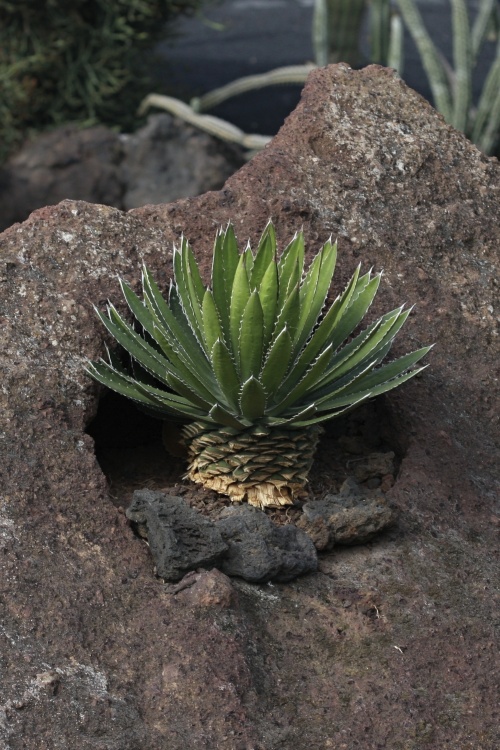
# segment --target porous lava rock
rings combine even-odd
[[[101,125],[82,129],[75,125],[65,125],[43,134],[29,141],[0,168],[0,229],[3,230],[15,222],[24,221],[35,209],[70,198],[122,207],[122,198],[126,188],[120,164],[125,156],[119,134]]]
[[[178,584],[171,584],[171,593],[177,595],[193,607],[228,609],[237,603],[237,593],[231,583],[230,578],[216,568],[209,570],[199,570],[186,574]]]
[[[218,568],[228,576],[238,576],[250,582],[290,581],[300,575],[315,571],[318,564],[316,550],[308,535],[293,525],[277,526],[261,511],[247,505],[230,507],[222,511],[219,520],[215,523],[193,509],[181,497],[167,496],[160,492],[144,489],[134,491],[132,504],[126,509],[126,516],[135,524],[140,536],[147,539],[155,565],[155,572],[161,578],[170,582],[178,581],[190,572],[203,568]]]
[[[358,482],[364,482],[371,479],[380,479],[385,476],[394,474],[395,468],[394,460],[395,455],[393,451],[384,453],[372,453],[367,456],[350,460],[348,465],[351,476]]]
[[[228,545],[228,552],[222,561],[221,570],[229,576],[238,576],[250,582],[261,583],[272,581],[283,582],[290,581],[300,575],[316,571],[318,564],[316,550],[312,542],[305,532],[293,525],[277,526],[260,510],[244,504],[222,510],[220,520],[215,523],[224,540]]]
[[[181,198],[192,197],[211,190],[218,190],[229,176],[243,165],[245,161],[243,149],[236,145],[210,135],[170,115],[164,113],[150,116],[146,125],[137,131],[122,138],[124,156],[122,164],[122,176],[125,186],[121,207],[127,209],[158,203],[166,203]]]
[[[305,503],[303,507],[303,515],[297,525],[312,537],[318,549],[333,549],[335,544],[350,544],[365,543],[394,522],[395,515],[382,492],[378,490],[364,490],[354,478],[350,477],[345,481],[337,494],[328,494],[321,499],[312,500]],[[328,528],[328,535],[325,541],[320,536],[321,542],[317,541],[318,529]]]
[[[186,573],[199,568],[210,568],[218,566],[229,549],[217,527],[206,518],[192,509],[179,497],[169,496],[146,489],[135,491],[133,501],[126,514],[128,518],[146,528],[146,533],[158,576],[168,581],[179,581]]]
[[[197,198],[123,212],[103,206],[69,202],[36,211],[24,224],[11,227],[0,238],[2,297],[2,499],[0,507],[1,625],[0,738],[9,750],[74,747],[131,750],[242,750],[246,748],[442,748],[496,750],[500,743],[497,700],[498,674],[494,628],[498,613],[499,435],[498,405],[499,163],[483,155],[390,71],[372,66],[356,72],[341,63],[311,73],[298,106],[269,146],[215,192]],[[380,541],[336,550],[320,559],[319,572],[286,584],[255,585],[231,579],[237,595],[207,608],[184,590],[175,594],[152,575],[146,544],[134,536],[122,510],[115,505],[85,429],[96,413],[100,390],[83,372],[83,362],[103,354],[103,332],[92,308],[112,298],[125,313],[116,276],[125,277],[138,290],[141,263],[146,262],[164,290],[171,277],[171,245],[185,231],[207,278],[215,229],[232,219],[240,242],[255,241],[271,216],[281,247],[301,225],[311,254],[331,233],[340,243],[335,295],[358,263],[386,271],[370,315],[377,316],[406,302],[418,304],[394,346],[395,355],[435,341],[427,370],[380,402],[380,420],[398,457],[398,476],[386,497],[399,509],[399,524]],[[36,675],[57,674],[55,693]]]

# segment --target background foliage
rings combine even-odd
[[[37,130],[71,121],[78,121],[85,125],[102,123],[127,127],[136,124],[136,108],[149,87],[145,64],[145,50],[165,33],[165,23],[182,13],[191,13],[199,8],[205,0],[0,0],[0,161],[32,128]]]

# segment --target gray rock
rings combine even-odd
[[[217,566],[228,549],[218,529],[206,518],[190,508],[181,497],[169,496],[149,490],[138,490],[134,492],[133,501],[127,512],[127,516],[132,520],[146,527],[149,544],[156,566],[158,576],[168,581],[178,581],[188,572],[192,570]]]
[[[75,125],[65,125],[36,137],[24,145],[21,150],[10,158],[0,172],[0,230],[4,229],[15,222],[23,221],[37,208],[54,204],[69,198],[122,207],[122,198],[125,188],[120,163],[124,156],[122,145],[118,134],[103,126],[82,129]]]
[[[303,531],[292,525],[279,527],[275,525],[262,511],[247,505],[225,508],[216,524],[224,540],[228,543],[229,549],[227,557],[222,561],[221,570],[228,575],[241,577],[250,582],[278,581],[283,582],[289,581],[300,575],[317,570],[317,554],[313,543]]]
[[[394,521],[394,513],[381,491],[368,491],[361,487],[351,476],[344,482],[339,493],[326,495],[323,499],[310,501],[304,504],[303,509],[304,516],[299,522],[299,527],[306,531],[316,543],[317,549],[330,549],[336,544],[356,544],[366,542]],[[319,539],[318,547],[316,529],[322,521],[329,529],[329,539],[325,545],[323,534]]]
[[[121,137],[124,154],[122,166],[123,177],[126,187],[123,199],[123,208],[129,209],[149,204],[166,203],[180,198],[196,196],[206,191],[220,189],[227,178],[245,163],[242,149],[236,145],[216,138],[170,115],[163,113],[150,116],[146,125],[135,133]]]
[[[239,146],[222,141],[168,114],[156,114],[149,117],[146,125],[134,133],[121,135],[103,126],[82,129],[75,125],[66,125],[40,135],[29,141],[0,170],[0,231],[14,223],[25,219],[36,209],[68,198],[113,206],[125,210],[148,204],[157,204],[193,196],[222,187],[226,179],[245,163],[243,151]]]
[[[306,534],[292,525],[280,527],[275,525],[262,511],[247,505],[227,508],[215,524],[189,507],[181,498],[147,490],[134,491],[133,500],[126,512],[127,517],[136,524],[140,535],[147,538],[155,562],[158,575],[168,581],[177,581],[189,571],[204,567],[216,566],[227,575],[241,577],[250,582],[289,581],[300,575],[317,569],[317,557],[314,545]]]
[[[334,537],[331,533],[330,527],[326,519],[322,516],[318,516],[311,520],[303,514],[297,522],[297,527],[303,530],[312,541],[317,551],[331,551],[335,543]]]

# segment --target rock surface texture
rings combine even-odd
[[[499,194],[499,162],[486,158],[389,71],[373,66],[356,72],[339,64],[311,73],[300,103],[268,148],[226,182],[224,189],[197,198],[122,213],[103,206],[69,202],[37,211],[24,224],[11,227],[0,239],[2,295],[2,498],[0,506],[1,586],[0,741],[7,750],[104,750],[213,750],[406,749],[495,750],[500,746],[495,622],[498,616],[499,436],[498,400]],[[165,289],[171,275],[171,245],[184,231],[207,272],[215,228],[233,219],[240,242],[257,239],[270,216],[283,244],[303,224],[309,248],[316,249],[331,234],[339,240],[337,291],[359,262],[385,271],[373,316],[406,302],[418,304],[395,346],[397,354],[436,341],[425,373],[388,396],[380,409],[399,461],[399,474],[386,496],[398,509],[399,525],[372,544],[336,549],[321,557],[319,571],[288,584],[254,585],[213,572],[191,573],[185,583],[164,585],[153,576],[147,549],[113,501],[85,428],[97,410],[98,388],[82,372],[83,359],[103,353],[103,333],[91,305],[120,300],[117,274],[138,286],[143,260]]]

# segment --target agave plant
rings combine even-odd
[[[210,287],[204,287],[191,247],[184,237],[173,255],[174,276],[167,303],[146,267],[142,272],[143,301],[121,280],[123,295],[141,330],[127,323],[110,303],[106,315],[96,311],[108,331],[132,358],[132,371],[125,369],[115,354],[108,352],[109,361],[89,362],[87,371],[93,378],[162,418],[183,420],[182,437],[188,451],[190,479],[238,501],[246,500],[259,507],[287,505],[303,493],[324,420],[331,420],[371,398],[395,388],[425,368],[413,367],[431,348],[425,347],[381,365],[411,310],[398,307],[361,330],[357,330],[377,292],[382,274],[361,273],[358,266],[346,287],[327,310],[325,304],[335,269],[337,248],[329,239],[304,273],[304,238],[302,232],[297,233],[278,259],[275,232],[272,222],[268,223],[254,254],[249,245],[240,255],[232,225],[216,234]]]

